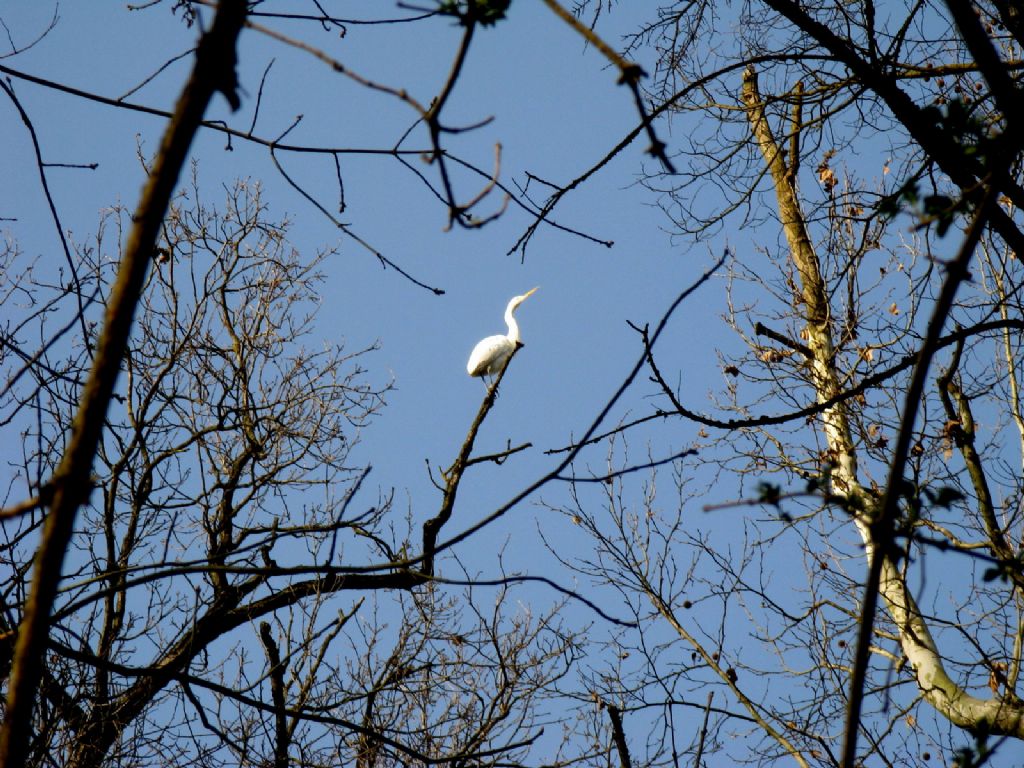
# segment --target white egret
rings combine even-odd
[[[476,377],[494,376],[499,372],[520,343],[519,327],[514,317],[514,313],[521,303],[536,291],[536,287],[526,293],[512,298],[507,306],[504,317],[508,327],[508,333],[504,335],[494,335],[483,339],[474,347],[467,364],[468,375]]]

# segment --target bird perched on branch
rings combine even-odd
[[[494,377],[521,343],[519,329],[514,314],[519,305],[537,290],[536,287],[522,295],[513,297],[507,305],[504,318],[508,326],[508,333],[504,335],[494,335],[483,339],[474,347],[467,364],[467,371],[470,376],[479,377]]]

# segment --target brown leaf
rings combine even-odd
[[[777,363],[791,356],[793,352],[788,350],[786,351],[770,348],[765,350],[761,353],[760,358],[763,362],[770,363]]]
[[[826,166],[818,169],[820,183],[825,187],[826,191],[831,192],[838,183],[834,171]]]
[[[996,662],[991,665],[989,680],[988,684],[994,695],[998,695],[1000,686],[1006,684],[1006,677],[1005,672],[1007,669],[1007,664],[1004,662]]]

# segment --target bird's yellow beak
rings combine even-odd
[[[531,289],[523,295],[523,299],[527,298],[537,291],[539,287],[540,286],[538,286]]]

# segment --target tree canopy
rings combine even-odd
[[[980,766],[1017,764],[1024,741],[1024,407],[1021,402],[1024,16],[1009,1],[660,3],[456,0],[354,9],[343,3],[157,1],[43,17],[2,12],[8,44],[0,63],[11,167],[0,275],[0,425],[8,471],[0,543],[0,765],[17,766],[620,765]],[[520,314],[524,339],[491,382],[466,381],[462,345],[495,332],[505,300],[542,285]]]

